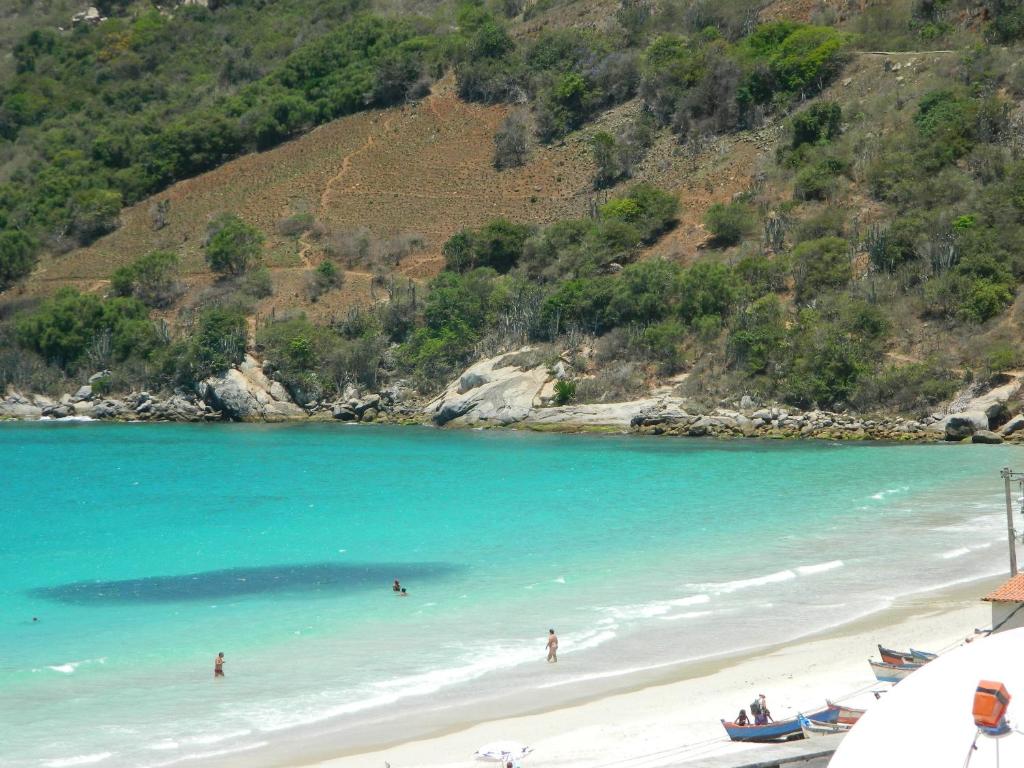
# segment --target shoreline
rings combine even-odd
[[[295,768],[318,765],[333,768],[378,768],[385,760],[393,766],[421,766],[425,768],[467,768],[474,765],[472,751],[488,741],[515,739],[535,747],[529,763],[536,768],[563,766],[633,765],[633,760],[647,768],[662,764],[661,757],[672,763],[750,749],[770,750],[771,745],[735,744],[726,740],[718,719],[731,717],[757,693],[765,692],[778,719],[862,689],[861,695],[847,702],[854,706],[871,705],[871,690],[889,687],[874,681],[865,659],[877,656],[876,643],[943,650],[990,623],[990,607],[979,598],[1003,577],[983,576],[963,583],[897,598],[889,607],[791,641],[744,652],[623,674],[623,684],[610,690],[589,689],[584,681],[578,694],[553,704],[495,702],[480,709],[479,716],[447,723],[419,723],[402,738],[364,733],[364,744],[348,749],[331,748],[329,736],[307,740],[299,747],[283,744],[267,753],[269,765]]]
[[[1024,414],[1013,414],[1007,404],[1020,390],[1024,375],[983,391],[971,387],[947,407],[912,418],[892,413],[862,414],[814,409],[805,411],[776,403],[761,403],[747,395],[713,405],[692,400],[663,385],[628,401],[580,403],[559,401],[554,385],[566,376],[564,370],[524,359],[528,349],[477,361],[430,400],[416,393],[405,381],[365,393],[349,383],[340,395],[313,400],[290,390],[277,378],[273,365],[248,354],[238,365],[189,387],[166,392],[133,391],[113,398],[108,389],[110,371],[96,372],[74,394],[65,393],[56,398],[9,389],[0,400],[0,422],[49,420],[134,422],[371,423],[430,425],[440,428],[506,429],[563,433],[607,433],[689,437],[787,439],[805,438],[836,441],[945,442],[998,443],[1024,441]]]
[[[873,426],[853,425],[848,427],[812,429],[768,426],[746,431],[730,426],[720,429],[664,429],[641,424],[633,426],[613,423],[597,423],[567,420],[553,423],[528,419],[508,424],[452,424],[438,425],[425,415],[391,418],[381,415],[371,421],[341,421],[315,413],[284,418],[232,419],[217,416],[142,418],[119,414],[97,416],[88,414],[61,416],[14,416],[4,413],[0,406],[0,424],[161,424],[234,425],[238,424],[294,426],[331,424],[340,427],[421,427],[453,432],[476,431],[500,431],[571,435],[607,435],[670,438],[700,438],[716,440],[787,441],[800,440],[922,445],[933,444],[1024,443],[1024,429],[1004,436],[993,433],[997,439],[977,439],[972,436],[950,441],[938,430],[893,431],[887,425],[877,429]],[[697,420],[728,418],[713,415],[690,417]]]

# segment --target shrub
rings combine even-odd
[[[496,219],[478,230],[463,229],[451,237],[442,248],[445,259],[445,269],[454,272],[466,272],[482,267],[489,267],[500,273],[505,273],[514,267],[522,255],[525,242],[534,231],[530,225],[516,224],[504,219]]]
[[[882,346],[889,327],[887,320],[878,308],[859,301],[844,300],[835,302],[823,309],[805,309],[800,312],[797,323],[788,334],[792,350],[792,358],[780,383],[784,399],[800,407],[842,407],[850,402],[861,377],[871,370],[882,351]]]
[[[852,394],[851,402],[859,409],[892,408],[908,413],[925,413],[954,395],[962,383],[958,376],[937,360],[931,359],[923,362],[889,367],[861,378]]]
[[[670,303],[680,269],[672,262],[659,259],[651,259],[627,266],[613,283],[612,295],[608,308],[608,317],[618,324],[646,324],[662,320],[670,311]]]
[[[498,171],[525,165],[527,158],[527,118],[522,112],[516,111],[507,116],[495,136],[494,166]]]
[[[790,268],[788,259],[779,255],[771,259],[762,255],[744,257],[736,264],[734,271],[737,278],[748,287],[746,293],[750,298],[758,298],[766,294],[781,292],[786,289]]]
[[[176,362],[178,378],[184,382],[197,382],[211,375],[218,374],[241,362],[245,354],[247,337],[247,326],[245,313],[240,307],[212,307],[201,312],[192,334],[184,345]]]
[[[832,197],[836,187],[836,179],[844,170],[843,163],[833,158],[825,158],[815,163],[804,167],[797,173],[794,186],[794,199],[807,201],[814,200],[824,201]]]
[[[599,209],[600,216],[607,222],[617,222],[635,227],[645,242],[652,242],[663,233],[675,225],[679,207],[679,200],[675,195],[660,190],[648,184],[638,184],[631,188],[625,197],[612,199]]]
[[[590,142],[592,155],[596,167],[593,184],[596,190],[612,186],[626,174],[622,164],[620,153],[614,137],[609,133],[602,131],[593,135]]]
[[[644,377],[641,368],[633,362],[625,362],[604,367],[596,376],[580,380],[577,387],[577,401],[581,403],[616,402],[633,399],[645,391]]]
[[[265,266],[261,266],[248,272],[242,276],[239,282],[239,288],[244,295],[257,299],[265,298],[273,295],[273,287],[272,280],[269,269]]]
[[[744,203],[734,202],[729,204],[715,203],[709,208],[704,218],[704,225],[712,235],[712,241],[716,247],[724,247],[736,245],[754,228],[753,215]]]
[[[258,262],[260,258],[264,239],[262,233],[244,222],[233,214],[221,214],[209,224],[205,246],[205,258],[211,269],[222,275],[241,275]]]
[[[0,291],[4,290],[13,283],[29,274],[35,265],[35,241],[26,233],[11,229],[0,231]]]
[[[643,344],[651,358],[659,363],[659,370],[662,375],[668,375],[673,373],[678,369],[681,362],[679,346],[686,333],[686,328],[675,319],[667,319],[644,328],[642,340]]]
[[[678,283],[678,311],[681,319],[693,325],[707,317],[721,318],[728,314],[739,293],[739,284],[733,272],[724,264],[705,261],[695,264],[681,274]]]
[[[566,72],[556,78],[539,93],[536,102],[536,130],[538,138],[545,143],[562,137],[579,127],[596,109],[600,104],[600,94],[592,84],[582,75],[576,72]]]
[[[307,286],[307,294],[310,300],[314,302],[325,293],[343,285],[345,276],[344,272],[339,271],[332,261],[325,259],[310,274]]]
[[[562,379],[555,382],[554,387],[554,400],[557,405],[565,405],[575,400],[577,388],[576,382],[568,379]]]
[[[120,192],[114,190],[93,188],[77,192],[72,195],[69,207],[68,232],[82,244],[88,244],[115,229],[117,225],[117,218],[122,205],[122,197]]]
[[[845,212],[840,208],[829,206],[819,212],[800,222],[793,228],[793,238],[795,243],[822,238],[827,236],[840,237],[845,237]]]
[[[786,332],[782,304],[775,295],[765,295],[737,314],[729,337],[728,348],[732,364],[740,368],[750,376],[768,372],[770,362],[781,360]]]
[[[67,369],[78,363],[101,337],[105,337],[112,355],[122,360],[130,356],[146,357],[157,345],[159,340],[148,318],[148,310],[141,302],[133,298],[113,298],[105,301],[94,294],[82,294],[72,288],[63,288],[51,298],[45,301],[32,313],[20,316],[16,322],[16,337],[19,345],[37,352],[45,359]]]
[[[827,237],[802,243],[795,247],[792,254],[796,284],[796,298],[799,303],[807,302],[825,291],[844,287],[852,279],[852,268],[847,241],[841,238]]]
[[[885,272],[894,272],[904,265],[918,258],[918,243],[926,223],[916,216],[905,216],[894,221],[887,230],[876,230],[868,237],[868,252],[872,265]]]
[[[986,30],[986,37],[994,42],[1009,43],[1024,38],[1024,8],[1015,0],[991,0],[987,5],[992,18]]]
[[[822,101],[815,104],[794,116],[792,123],[792,133],[791,148],[795,150],[806,144],[817,144],[826,143],[839,136],[842,116],[840,105],[833,101]]]
[[[130,265],[117,269],[111,277],[111,289],[116,296],[133,296],[149,306],[163,308],[172,304],[182,294],[182,287],[178,279],[180,260],[176,254],[166,251],[154,251],[139,257]]]
[[[277,222],[276,229],[279,234],[289,237],[296,237],[312,229],[315,223],[312,213],[298,213],[285,217]]]

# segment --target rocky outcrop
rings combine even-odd
[[[951,441],[961,440],[970,437],[976,432],[989,429],[989,419],[984,411],[970,411],[961,413],[951,414],[942,421],[943,434],[945,439]]]
[[[424,411],[436,425],[485,426],[508,426],[522,421],[530,416],[541,389],[550,377],[546,366],[523,369],[517,366],[504,364],[506,355],[481,361],[470,367],[438,397],[427,405]]]
[[[1005,438],[1016,434],[1024,428],[1024,415],[1018,414],[1005,423],[999,431],[999,434]]]
[[[1003,439],[999,434],[986,429],[976,431],[971,435],[971,443],[990,444],[999,444],[1005,441]]]
[[[236,421],[282,421],[306,416],[305,410],[293,403],[281,383],[268,379],[261,366],[251,355],[247,355],[239,367],[227,370],[223,375],[206,378],[199,386],[198,391],[204,402],[221,413],[224,418]]]
[[[821,411],[797,412],[776,406],[756,408],[752,398],[742,398],[739,409],[719,408],[704,411],[685,399],[666,394],[625,402],[552,406],[548,394],[557,374],[543,366],[525,369],[503,364],[508,355],[480,361],[468,369],[424,410],[437,425],[464,426],[517,426],[531,429],[561,431],[608,429],[645,434],[703,437],[814,437],[826,439],[933,440],[941,436],[944,425],[935,427],[944,418],[939,413],[920,421],[890,417],[864,419],[851,415]]]
[[[36,420],[42,416],[42,407],[31,400],[16,392],[12,392],[0,401],[0,420]]]

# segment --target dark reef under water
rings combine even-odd
[[[460,570],[459,566],[441,562],[405,563],[323,563],[234,568],[170,576],[155,576],[113,581],[80,581],[29,590],[30,595],[65,603],[84,605],[100,603],[158,603],[218,599],[273,593],[302,592],[343,592],[375,588],[389,588],[393,579],[399,578],[405,581],[419,581],[443,577]]]

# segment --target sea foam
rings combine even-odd
[[[787,569],[758,577],[724,582],[692,585],[697,588],[707,590],[712,592],[726,594],[745,589],[783,582],[796,578],[797,574],[793,570]]]
[[[844,566],[843,560],[834,560],[827,562],[804,566],[800,566],[796,568],[797,573],[802,576],[817,574],[833,570]]]
[[[69,768],[72,766],[86,765],[98,763],[112,756],[112,752],[103,752],[85,755],[80,755],[72,757],[55,759],[43,762],[42,765],[48,768]]]

